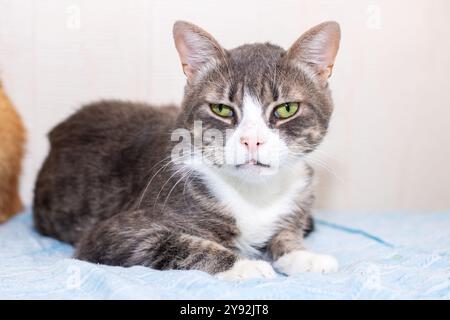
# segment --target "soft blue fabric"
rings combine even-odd
[[[73,247],[39,235],[32,229],[32,215],[28,212],[19,215],[4,225],[0,225],[0,298],[5,299],[178,299],[418,299],[450,299],[450,214],[441,213],[417,214],[396,213],[376,214],[325,213],[318,215],[317,230],[306,241],[309,248],[315,251],[335,255],[341,263],[340,272],[333,274],[301,274],[289,277],[281,275],[271,280],[259,279],[236,283],[221,281],[205,273],[197,271],[157,271],[143,267],[122,268],[98,265],[71,259]]]

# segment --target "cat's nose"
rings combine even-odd
[[[266,142],[265,139],[262,138],[257,136],[242,136],[240,139],[241,144],[245,146],[250,153],[256,153],[259,147],[260,147]]]

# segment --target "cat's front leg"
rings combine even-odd
[[[256,278],[273,278],[277,275],[270,263],[260,260],[238,259],[230,269],[226,271],[217,274],[216,276],[221,279],[226,280],[242,280]]]
[[[288,275],[293,275],[298,273],[307,272],[312,272],[327,273],[339,271],[338,270],[339,267],[337,259],[332,256],[323,254],[319,254],[315,253],[305,250],[295,250],[282,256],[274,262],[274,267],[281,272]]]
[[[274,264],[275,269],[285,274],[290,275],[305,272],[315,272],[326,273],[338,271],[339,266],[337,261],[333,256],[314,253],[306,250],[302,244],[302,236],[300,231],[290,230],[282,230],[273,237],[270,242],[268,248],[274,260]]]

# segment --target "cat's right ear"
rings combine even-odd
[[[183,21],[178,21],[174,24],[173,31],[175,45],[179,55],[183,70],[189,81],[196,77],[202,69],[206,68],[217,61],[225,58],[225,51],[211,35],[196,25]]]

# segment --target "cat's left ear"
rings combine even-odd
[[[176,48],[178,52],[184,72],[190,82],[195,77],[205,68],[221,59],[225,59],[225,51],[213,37],[204,30],[197,26],[188,22],[182,21],[177,21],[174,25],[173,30],[173,34]]]
[[[310,66],[321,84],[324,86],[327,84],[328,79],[331,75],[335,60],[339,48],[341,33],[339,23],[331,21],[329,22],[325,22],[314,27],[302,35],[291,47],[288,51],[286,57],[289,60],[295,63],[302,63]]]

